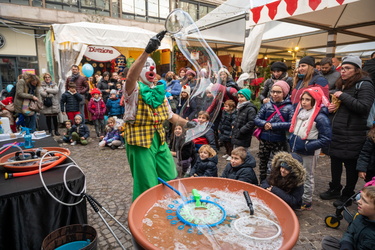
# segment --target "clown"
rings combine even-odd
[[[145,50],[129,69],[128,76],[124,89],[124,100],[126,113],[124,114],[125,130],[125,143],[127,156],[133,178],[133,200],[137,198],[141,193],[158,184],[158,176],[167,181],[177,178],[177,174],[176,167],[172,156],[165,139],[165,132],[163,126],[163,121],[168,120],[173,123],[178,123],[184,126],[187,121],[173,113],[165,96],[165,89],[163,84],[158,83],[154,84],[154,79],[156,75],[155,62],[148,56],[160,46],[160,42],[165,35],[164,31],[151,38]]]

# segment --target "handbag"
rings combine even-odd
[[[39,101],[30,100],[29,105],[30,110],[37,112],[40,112],[38,111],[42,110],[43,106],[43,103]]]
[[[46,97],[43,102],[43,105],[46,107],[51,107],[52,105],[52,97]]]
[[[282,116],[279,110],[276,105],[273,105],[273,106],[276,111],[275,111],[267,118],[266,122],[270,121],[275,114],[277,113],[280,117],[280,118],[284,123],[285,121],[285,120]],[[258,128],[254,130],[253,135],[255,137],[259,140],[260,140],[260,136],[263,131],[263,128],[259,127]],[[281,108],[285,106],[286,105],[282,105],[282,106],[279,107]]]

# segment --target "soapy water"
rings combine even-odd
[[[237,192],[233,192],[207,188],[199,191],[200,195],[205,199],[209,197],[223,207],[226,213],[226,217],[224,221],[218,225],[213,227],[192,227],[183,223],[177,219],[167,219],[172,214],[167,212],[171,210],[170,204],[178,205],[186,203],[180,197],[170,196],[166,196],[165,199],[157,201],[145,216],[142,227],[145,235],[149,242],[161,249],[280,249],[283,239],[281,234],[271,240],[256,240],[252,237],[266,238],[275,236],[278,228],[273,225],[278,223],[277,218],[272,210],[261,200],[256,197],[255,193],[251,194],[255,212],[254,217],[250,218],[249,210],[242,194],[243,190]],[[200,209],[195,208],[192,203],[192,211],[196,212],[199,218],[202,218],[210,212]],[[213,221],[205,221],[207,224]]]

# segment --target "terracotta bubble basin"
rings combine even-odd
[[[281,227],[283,240],[280,249],[292,249],[299,237],[299,223],[294,211],[281,199],[277,196],[264,189],[254,185],[239,181],[224,178],[202,177],[197,177],[193,178],[185,178],[167,182],[172,186],[177,189],[180,183],[184,185],[187,191],[189,192],[193,189],[201,190],[205,188],[219,189],[224,191],[237,192],[242,190],[247,191],[251,194],[251,197],[256,197],[264,202],[275,214]],[[143,229],[144,219],[150,209],[157,201],[165,199],[166,195],[173,196],[177,196],[175,192],[162,184],[160,184],[146,191],[137,198],[133,203],[130,208],[128,219],[129,227],[134,239],[139,245],[145,249],[159,249],[148,241]]]

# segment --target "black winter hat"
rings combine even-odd
[[[306,56],[302,58],[299,62],[299,64],[303,64],[302,63],[310,65],[313,67],[315,67],[315,58],[311,56]]]
[[[279,71],[286,72],[287,70],[288,69],[286,64],[282,62],[274,62],[271,66],[271,71]]]

